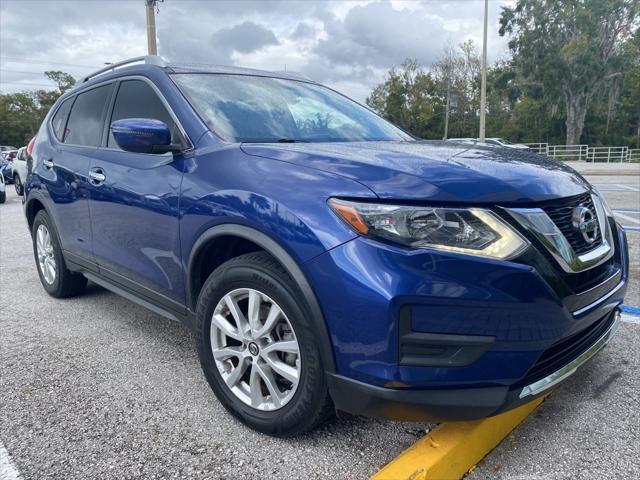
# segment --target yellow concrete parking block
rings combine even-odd
[[[370,480],[440,480],[459,479],[469,471],[540,405],[545,397],[541,397],[515,409],[496,416],[474,421],[443,423],[389,463],[373,476]]]

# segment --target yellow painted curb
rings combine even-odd
[[[539,398],[512,410],[496,416],[474,421],[443,423],[402,453],[370,478],[372,480],[440,480],[459,479],[470,470],[508,435],[516,427],[536,409],[547,396]]]

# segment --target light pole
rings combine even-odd
[[[479,142],[485,142],[485,122],[486,100],[486,85],[487,63],[487,36],[488,14],[488,0],[485,0],[484,15],[483,51],[482,56],[481,88],[480,111]]]
[[[148,55],[157,55],[156,31],[155,20],[155,12],[156,4],[158,0],[145,0],[146,10],[147,37],[148,51]]]
[[[444,133],[443,140],[447,140],[448,136],[449,115],[450,107],[450,88],[451,80],[449,75],[448,74],[447,83],[446,108],[445,113],[445,120]]]

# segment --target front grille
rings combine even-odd
[[[579,356],[595,343],[609,328],[615,320],[615,313],[610,313],[600,319],[585,329],[556,343],[543,352],[535,364],[530,368],[525,377],[515,385],[521,387],[531,384],[545,377],[558,370],[572,361]]]
[[[576,254],[580,255],[597,247],[602,243],[602,232],[598,229],[596,237],[593,243],[586,242],[581,232],[572,226],[572,215],[574,208],[581,205],[591,210],[595,216],[596,210],[589,192],[581,195],[555,201],[544,206],[542,208],[552,220],[560,230],[568,241]]]

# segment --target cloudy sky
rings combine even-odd
[[[172,61],[234,65],[273,70],[294,70],[327,84],[363,102],[373,87],[383,79],[385,71],[409,57],[427,65],[438,59],[446,43],[456,44],[471,38],[481,45],[483,0],[366,1],[258,0],[215,1],[201,0],[164,0],[156,17],[159,54]],[[10,92],[27,88],[44,88],[50,84],[41,72],[49,69],[64,70],[78,78],[110,62],[147,53],[144,0],[0,0],[0,91]],[[497,34],[500,8],[511,1],[489,0],[489,60],[507,56],[506,40]]]

